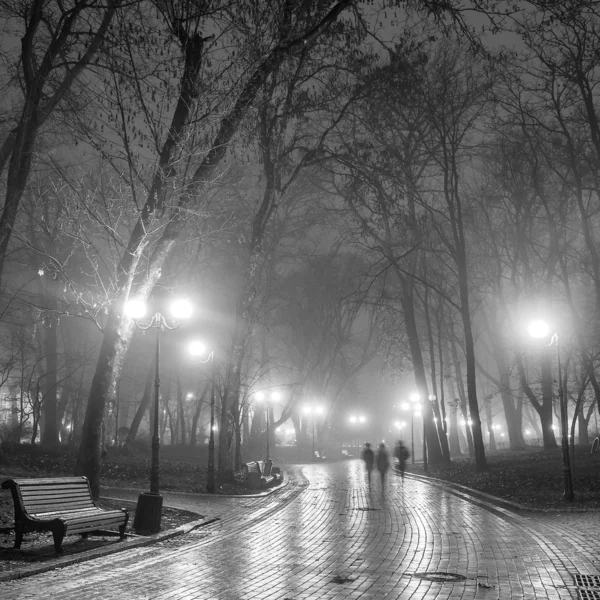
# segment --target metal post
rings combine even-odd
[[[313,461],[315,458],[315,414],[313,410],[312,429],[312,455]]]
[[[119,438],[118,434],[119,426],[119,403],[120,378],[116,386],[116,399],[115,422],[115,446],[118,450],[119,446]]]
[[[160,531],[163,499],[159,492],[159,451],[160,447],[159,428],[160,375],[160,333],[162,329],[176,329],[179,325],[170,326],[160,312],[156,312],[148,324],[138,324],[136,315],[130,315],[138,329],[146,330],[152,327],[156,328],[155,377],[155,388],[154,407],[151,413],[154,419],[152,430],[153,430],[151,450],[150,493],[142,492],[138,498],[133,527],[137,533],[155,533]],[[139,311],[135,309],[134,313]]]
[[[562,438],[561,443],[562,448],[563,468],[564,490],[563,498],[568,502],[572,502],[574,499],[571,466],[569,454],[567,412],[566,404],[564,398],[564,393],[562,384],[562,380],[558,334],[554,333],[552,341],[556,344],[557,369],[558,371],[558,384],[559,404],[561,419]]]
[[[152,444],[150,486],[150,493],[155,494],[159,494],[159,450],[160,446],[159,431],[159,398],[160,382],[159,371],[160,349],[160,332],[161,328],[160,321],[161,319],[159,315],[155,322],[156,334],[155,375],[155,389],[154,418]]]
[[[412,464],[415,464],[414,447],[414,412],[415,411],[411,410],[411,460]]]
[[[425,472],[427,472],[428,468],[427,454],[426,431],[425,417],[424,410],[422,411],[423,425],[423,467]]]
[[[214,428],[215,406],[215,371],[214,350],[211,354],[212,361],[211,370],[211,404],[209,442],[208,464],[207,483],[207,493],[215,493],[214,459],[215,450],[214,443]]]

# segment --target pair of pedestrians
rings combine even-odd
[[[361,457],[365,463],[368,479],[369,489],[371,486],[372,472],[375,466],[376,465],[380,475],[382,494],[385,494],[385,478],[390,466],[389,456],[383,443],[380,444],[378,449],[377,454],[374,453],[369,442],[365,442]]]

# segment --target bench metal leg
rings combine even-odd
[[[52,522],[50,527],[53,537],[55,549],[55,553],[58,554],[63,553],[62,544],[66,531],[66,527],[64,523],[60,520],[56,520]]]
[[[21,522],[16,522],[15,525],[15,541],[14,548],[19,550],[22,544],[24,532],[24,524],[20,523]]]

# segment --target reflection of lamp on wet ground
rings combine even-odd
[[[548,346],[555,345],[558,377],[558,390],[560,415],[562,435],[561,445],[562,449],[564,489],[563,498],[569,502],[573,502],[574,496],[569,451],[567,425],[567,412],[562,383],[559,343],[558,332],[552,334],[549,326],[544,320],[536,320],[529,324],[528,331],[533,338],[540,339],[551,337]]]
[[[205,360],[199,360],[204,363],[211,361],[211,386],[210,409],[210,420],[209,443],[207,483],[207,493],[215,493],[214,457],[215,455],[214,432],[215,426],[214,422],[215,418],[215,370],[214,351],[210,351]],[[205,345],[199,341],[192,341],[189,347],[190,354],[197,357],[205,355],[207,351]]]
[[[125,305],[125,314],[134,321],[136,327],[142,330],[154,328],[156,332],[155,357],[155,394],[153,410],[153,430],[151,452],[150,492],[141,494],[138,499],[138,503],[135,515],[134,530],[153,533],[160,531],[162,504],[162,497],[159,493],[159,450],[160,446],[159,429],[159,410],[160,388],[159,366],[160,358],[160,332],[166,329],[171,330],[179,327],[179,320],[189,318],[192,312],[192,306],[190,302],[184,299],[178,299],[172,302],[170,306],[171,319],[156,311],[149,322],[143,323],[138,322],[145,317],[147,309],[146,303],[140,299],[131,299]]]

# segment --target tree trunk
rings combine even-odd
[[[201,394],[198,389],[195,412],[193,416],[190,434],[190,446],[194,447],[197,443],[198,427],[198,423],[203,405],[210,390],[210,384],[204,386],[204,388]],[[210,427],[210,421],[209,423],[209,429]]]
[[[479,410],[476,386],[476,365],[474,345],[468,295],[468,287],[466,254],[462,246],[458,263],[460,296],[461,300],[461,312],[465,342],[465,348],[467,375],[467,393],[471,423],[476,472],[482,472],[487,470],[487,462],[485,454]]]
[[[489,437],[489,451],[496,451],[497,449],[494,429],[493,428],[493,422],[491,410],[491,406],[490,401],[486,401],[485,405],[486,423],[487,428]]]
[[[44,325],[43,334],[43,344],[45,356],[46,368],[46,373],[43,382],[43,400],[42,404],[44,419],[44,425],[42,433],[42,443],[47,446],[56,446],[59,444],[58,421],[57,372],[58,368],[57,351],[58,338],[57,334],[58,326],[58,318],[48,318]]]
[[[541,377],[542,399],[542,404],[541,408],[538,412],[540,418],[542,429],[544,449],[546,450],[558,447],[553,427],[553,391],[552,368],[549,349],[542,349],[541,356]]]
[[[436,348],[434,341],[432,322],[430,317],[429,302],[429,289],[426,285],[424,297],[424,310],[430,358],[431,374],[432,391],[435,398],[431,403],[434,416],[434,423],[442,454],[442,463],[446,464],[450,464],[450,453],[446,434],[444,416],[440,410],[440,406],[439,393],[437,387]],[[441,335],[438,330],[438,337]],[[439,368],[442,369],[441,363]]]
[[[412,284],[407,280],[402,282],[402,295],[401,300],[403,311],[405,327],[408,338],[417,389],[422,401],[422,413],[424,421],[425,434],[428,456],[428,462],[434,465],[444,464],[444,460],[436,428],[433,419],[434,413],[429,397],[427,382],[414,310],[414,300],[412,288]]]
[[[450,346],[454,365],[456,386],[457,384],[459,406],[465,422],[465,431],[467,442],[469,456],[473,456],[474,453],[473,440],[469,423],[469,415],[467,409],[467,401],[464,386],[461,363],[459,359],[458,352],[456,345],[456,341],[452,332],[450,339]]]
[[[514,404],[510,383],[510,371],[508,365],[508,358],[506,349],[502,344],[501,339],[497,333],[499,329],[496,319],[494,321],[495,329],[488,337],[493,358],[495,360],[498,373],[499,389],[500,394],[507,426],[507,432],[511,449],[515,450],[524,448],[525,444],[522,431],[522,422]]]
[[[185,417],[183,397],[184,395],[182,387],[180,370],[178,369],[176,374],[177,414],[178,427],[176,428],[179,430],[178,437],[178,443],[182,445],[186,445],[186,436]]]
[[[142,397],[130,426],[125,442],[125,447],[130,447],[135,440],[142,420],[150,405],[151,398],[153,398],[155,371],[155,361],[154,356],[152,356],[146,377],[144,391]]]
[[[462,454],[460,443],[458,417],[458,407],[460,402],[457,397],[455,400],[448,403],[449,409],[449,448],[452,457],[461,456]]]

